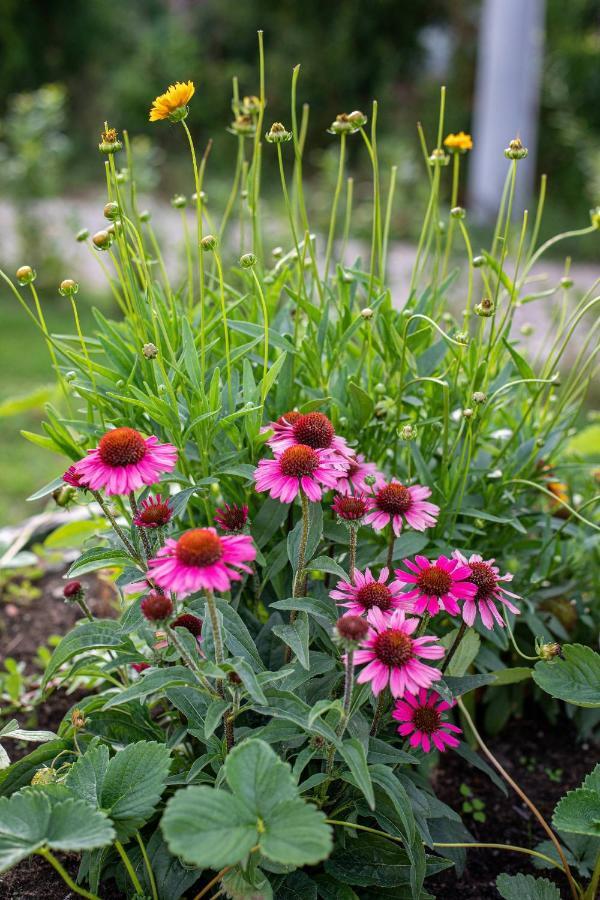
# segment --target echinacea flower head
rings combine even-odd
[[[369,499],[370,510],[364,522],[371,524],[374,530],[379,531],[390,523],[396,536],[400,534],[402,528],[403,520],[412,528],[419,531],[423,531],[427,528],[435,525],[439,512],[439,507],[427,501],[432,492],[429,488],[421,485],[405,486],[395,480],[378,488],[374,496]]]
[[[153,102],[149,115],[150,122],[168,119],[173,122],[180,121],[186,118],[188,111],[187,107],[190,100],[196,91],[192,80],[185,83],[177,82],[169,86],[166,92],[156,98]]]
[[[249,510],[247,505],[227,504],[220,508],[217,508],[215,512],[214,521],[221,530],[232,533],[238,533],[242,532],[248,520],[248,514]]]
[[[81,477],[79,485],[95,490],[103,489],[107,495],[126,495],[142,486],[156,483],[162,474],[173,470],[177,461],[177,450],[172,444],[160,444],[155,436],[145,438],[135,429],[128,427],[120,427],[107,432],[101,439],[97,448],[88,451],[88,456],[74,464],[71,469]]]
[[[138,509],[138,513],[133,520],[136,526],[144,528],[158,528],[166,526],[173,516],[173,511],[168,498],[163,499],[159,493],[155,497],[151,496],[142,501]]]
[[[346,475],[338,482],[337,489],[341,494],[348,495],[358,492],[370,493],[374,487],[375,490],[385,485],[385,480],[383,474],[379,471],[374,463],[365,461],[365,457],[361,454],[348,456],[349,466]],[[369,481],[365,480],[367,477]]]
[[[473,141],[471,136],[463,131],[459,131],[461,132],[448,134],[444,141],[444,146],[450,151],[464,153],[472,149],[473,145]]]
[[[272,459],[265,459],[260,461],[254,475],[257,492],[268,491],[273,499],[278,499],[283,503],[291,503],[302,489],[310,501],[316,502],[320,501],[323,491],[335,487],[339,478],[345,471],[347,465],[341,456],[332,450],[318,450],[303,444],[294,444],[289,446]]]
[[[507,590],[502,583],[512,581],[513,576],[509,573],[500,576],[499,568],[494,565],[495,559],[484,561],[480,554],[473,554],[467,558],[459,551],[455,549],[453,556],[461,565],[470,569],[469,581],[476,587],[476,591],[472,597],[466,598],[462,610],[462,617],[468,626],[472,626],[478,612],[481,618],[482,624],[491,631],[496,623],[501,628],[505,627],[505,622],[496,604],[502,604],[514,614],[519,614],[519,609],[507,598],[519,599],[519,596]]]
[[[368,505],[367,498],[361,494],[347,495],[337,493],[334,498],[331,508],[340,521],[348,525],[352,524],[356,525],[360,523],[368,510]],[[335,485],[337,490],[341,480]]]
[[[294,445],[304,445],[316,450],[335,450],[348,456],[350,452],[344,439],[336,434],[333,425],[327,416],[319,412],[311,412],[305,414],[295,413],[287,414],[271,424],[274,434],[267,442],[275,452],[280,452]]]
[[[71,465],[62,476],[62,480],[66,483],[76,488],[86,489],[87,485],[82,479],[83,475],[77,472],[75,465]]]
[[[141,662],[137,663],[132,663],[131,668],[139,674],[147,669],[151,668],[151,664],[147,662]]]
[[[424,663],[421,659],[432,660],[440,659],[445,652],[435,636],[425,635],[416,638],[412,636],[419,624],[419,618],[406,618],[403,610],[396,610],[387,616],[379,608],[372,608],[366,616],[370,627],[368,635],[354,655],[355,664],[367,663],[357,676],[357,683],[371,682],[373,693],[377,695],[388,686],[394,698],[402,698],[406,692],[416,694],[420,688],[429,688],[431,684],[441,678],[440,670]]]
[[[170,597],[163,593],[152,589],[141,601],[140,606],[142,613],[147,620],[152,621],[163,621],[169,617],[173,611],[173,603]]]
[[[229,590],[232,581],[239,581],[242,577],[238,570],[250,573],[251,569],[246,563],[255,559],[257,553],[250,536],[244,535],[231,535],[219,536],[213,527],[193,529],[182,534],[178,540],[168,539],[155,558],[148,560],[149,571],[147,576],[163,589],[172,591],[183,597],[200,590],[215,590],[221,592]]]
[[[385,614],[389,614],[397,608],[401,608],[402,587],[398,582],[393,582],[390,586],[386,583],[389,576],[389,568],[383,567],[379,575],[379,579],[375,579],[368,567],[363,573],[356,569],[354,571],[354,584],[342,580],[338,581],[334,590],[330,592],[331,598],[337,601],[344,601],[337,604],[345,608],[351,615],[363,615],[376,608]]]
[[[201,635],[203,622],[202,619],[190,613],[183,613],[171,622],[171,628],[181,627],[185,629],[195,637],[200,639]]]
[[[337,620],[333,630],[333,635],[334,641],[342,646],[347,650],[353,650],[359,646],[360,642],[366,638],[369,628],[365,619],[356,615],[344,615]]]
[[[63,596],[67,602],[77,602],[85,598],[85,592],[80,582],[76,580],[68,581],[63,590]]]
[[[449,748],[455,748],[459,745],[459,741],[452,733],[461,734],[462,730],[457,726],[446,721],[444,714],[453,704],[443,701],[435,691],[429,693],[421,687],[417,695],[406,694],[402,700],[397,700],[392,715],[394,719],[401,723],[397,729],[398,733],[404,737],[410,736],[410,746],[415,748],[420,746],[427,754],[434,746],[439,752],[444,752]]]
[[[451,615],[460,615],[458,601],[472,599],[478,590],[470,580],[471,572],[469,566],[463,564],[456,558],[452,559],[442,556],[431,563],[426,557],[417,555],[414,563],[407,559],[402,560],[409,571],[398,569],[394,570],[400,585],[414,586],[402,596],[403,602],[408,604],[410,611],[420,615],[426,612],[432,617],[442,610]]]

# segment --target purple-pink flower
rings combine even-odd
[[[431,526],[435,525],[439,511],[439,507],[427,501],[432,492],[428,487],[419,485],[405,486],[395,480],[380,487],[369,501],[370,510],[365,519],[365,523],[370,523],[375,531],[380,531],[391,522],[394,533],[398,536],[402,528],[403,518],[410,527],[416,530],[422,531]]]
[[[383,567],[377,580],[374,577],[368,567],[363,573],[356,569],[354,571],[354,584],[343,580],[338,581],[335,589],[329,593],[335,601],[344,601],[337,604],[346,608],[350,614],[359,615],[367,613],[373,608],[377,608],[384,613],[389,613],[402,606],[398,598],[402,596],[402,586],[395,582],[388,586],[387,582],[389,575],[388,567]]]
[[[429,752],[433,745],[441,752],[446,751],[448,747],[455,748],[459,745],[459,740],[451,734],[462,734],[462,729],[446,721],[444,713],[454,705],[442,700],[435,691],[429,693],[421,687],[417,695],[405,694],[404,699],[396,701],[395,708],[392,713],[392,717],[401,723],[397,729],[398,733],[404,737],[410,736],[410,746],[414,748],[420,746],[425,752]]]
[[[336,434],[333,425],[327,416],[319,412],[302,413],[295,412],[286,414],[269,426],[275,432],[267,442],[274,452],[279,453],[294,445],[304,445],[316,450],[333,450],[348,456],[350,452],[344,439]]]
[[[489,630],[493,629],[495,621],[502,629],[505,625],[504,620],[495,603],[504,604],[513,614],[519,614],[519,609],[509,601],[508,597],[519,599],[519,595],[514,594],[502,586],[501,582],[511,582],[513,577],[510,573],[500,575],[498,567],[494,565],[495,559],[484,561],[481,555],[473,554],[467,559],[460,551],[455,550],[452,555],[461,564],[468,567],[470,571],[469,581],[476,585],[477,591],[473,596],[465,600],[462,610],[462,619],[471,627],[474,622],[478,611],[483,625]]]
[[[74,487],[82,489],[86,488],[87,484],[82,479],[82,475],[77,472],[75,465],[71,465],[65,472],[62,477],[62,480],[66,483]]]
[[[339,493],[343,495],[349,495],[353,493],[368,493],[381,487],[386,483],[383,475],[372,462],[366,462],[363,454],[348,455],[349,467],[345,476],[340,479],[336,487]],[[368,484],[365,480],[366,477],[371,477],[376,479],[372,484]]]
[[[347,464],[339,454],[332,450],[318,450],[303,444],[295,444],[288,447],[272,459],[265,459],[260,461],[254,475],[257,492],[268,491],[271,497],[285,503],[291,503],[301,489],[312,502],[321,500],[323,490],[335,487],[339,478],[346,470]]]
[[[473,598],[477,591],[476,586],[469,581],[471,569],[456,559],[450,559],[442,555],[431,563],[426,557],[417,555],[414,563],[407,559],[402,560],[409,571],[396,568],[395,573],[401,586],[414,585],[411,590],[404,593],[403,599],[409,611],[420,615],[426,612],[432,617],[442,610],[451,615],[460,615],[458,601]]]
[[[163,499],[159,493],[154,497],[150,496],[141,502],[138,511],[133,520],[134,524],[139,527],[152,529],[166,526],[172,517],[173,511],[169,499]]]
[[[121,427],[107,432],[101,439],[97,448],[88,451],[88,455],[73,465],[69,471],[80,477],[79,485],[88,487],[93,490],[103,489],[107,495],[125,495],[143,486],[156,483],[162,474],[173,470],[177,461],[177,450],[172,444],[160,444],[155,436],[144,438],[135,428]]]
[[[238,570],[250,573],[251,569],[246,563],[255,559],[257,553],[250,536],[244,535],[231,535],[219,536],[214,528],[198,528],[185,532],[178,540],[168,539],[155,558],[149,560],[147,577],[163,589],[171,591],[182,597],[203,589],[223,592],[229,590],[232,581],[242,580]]]
[[[366,639],[354,654],[355,664],[368,663],[358,674],[357,683],[371,682],[373,693],[377,696],[388,684],[393,697],[400,698],[407,692],[415,694],[422,687],[427,688],[442,677],[440,670],[423,663],[420,658],[431,660],[440,659],[445,653],[436,636],[426,635],[415,638],[411,637],[419,624],[419,618],[405,618],[404,610],[396,610],[387,616],[379,608],[372,608],[367,615],[370,628]]]
[[[247,505],[228,504],[224,504],[224,506],[216,509],[215,513],[214,520],[217,525],[221,530],[232,533],[238,533],[242,532],[248,520],[248,515],[249,509]]]

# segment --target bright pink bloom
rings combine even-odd
[[[169,499],[162,500],[160,493],[153,497],[151,496],[141,502],[138,512],[133,521],[136,526],[146,528],[157,528],[166,526],[172,517],[173,511]]]
[[[257,492],[268,491],[271,497],[290,504],[302,489],[310,500],[314,502],[320,501],[324,489],[334,488],[339,478],[346,471],[347,463],[333,450],[316,450],[304,444],[295,444],[284,450],[273,459],[261,460],[254,474]]]
[[[519,596],[507,590],[499,583],[512,581],[513,575],[509,573],[500,576],[498,567],[493,565],[494,559],[484,561],[480,554],[473,554],[467,559],[460,551],[454,550],[453,557],[470,569],[469,580],[476,586],[477,591],[473,597],[466,599],[462,609],[462,619],[471,627],[474,622],[478,610],[483,624],[489,630],[493,629],[495,621],[502,629],[505,625],[505,621],[497,608],[496,603],[504,604],[513,614],[519,614],[520,610],[506,598],[511,597],[520,600]]]
[[[431,495],[431,490],[427,487],[419,485],[405,486],[395,480],[377,489],[374,497],[369,499],[370,511],[366,517],[365,522],[371,524],[375,531],[380,531],[391,522],[394,532],[398,537],[401,531],[403,517],[409,526],[416,530],[423,531],[427,528],[435,525],[439,511],[439,507],[425,500]]]
[[[88,451],[88,456],[74,464],[75,473],[81,476],[81,482],[93,490],[104,489],[107,495],[125,495],[143,486],[156,483],[163,473],[172,471],[177,461],[177,450],[172,444],[160,444],[155,436],[145,438],[133,428],[121,427],[107,432],[101,439],[97,448]]]
[[[277,454],[294,445],[304,445],[316,450],[334,450],[347,456],[350,452],[345,439],[337,435],[331,422],[327,416],[319,412],[312,412],[304,414],[295,412],[286,414],[268,427],[274,431],[273,435],[267,442]]]
[[[403,561],[409,572],[399,569],[394,570],[400,585],[415,585],[412,589],[405,593],[403,599],[411,612],[422,615],[426,610],[432,617],[442,610],[451,615],[460,615],[458,601],[473,598],[477,591],[476,586],[469,581],[471,570],[457,560],[441,556],[435,562],[430,562],[426,557],[417,555],[414,563],[407,559]]]
[[[349,466],[348,470],[345,476],[340,479],[336,487],[340,494],[347,495],[358,492],[367,493],[376,490],[385,485],[385,480],[383,474],[379,471],[374,463],[365,461],[364,455],[360,454],[352,455],[348,456]],[[375,482],[372,484],[367,484],[365,480],[367,476],[375,477]]]
[[[337,493],[334,498],[334,503],[330,506],[339,519],[347,523],[353,522],[359,524],[368,510],[368,504],[367,499],[363,494],[347,495]],[[340,482],[338,481],[335,488],[337,488]]]
[[[249,510],[247,505],[240,506],[236,504],[224,504],[224,506],[216,509],[214,520],[217,525],[221,530],[233,533],[238,533],[242,531],[247,523]]]
[[[356,569],[354,571],[354,584],[342,580],[338,581],[335,589],[330,592],[330,597],[336,600],[345,602],[337,604],[347,609],[349,614],[360,615],[367,613],[370,609],[377,608],[386,614],[401,606],[399,599],[402,595],[402,587],[397,581],[388,586],[387,582],[389,574],[388,567],[383,567],[377,580],[373,576],[369,568],[363,573]]]
[[[397,729],[398,733],[404,737],[411,735],[410,740],[411,747],[415,748],[419,746],[426,752],[430,751],[432,743],[440,752],[444,752],[448,747],[455,748],[459,745],[459,740],[449,732],[462,733],[460,728],[446,721],[443,713],[454,705],[442,700],[436,692],[432,691],[429,695],[425,689],[421,688],[416,696],[406,693],[403,700],[397,700],[392,714],[393,718],[402,723]]]
[[[445,652],[435,636],[425,635],[415,638],[411,636],[419,624],[419,618],[405,618],[404,610],[396,610],[388,615],[375,607],[368,612],[367,617],[370,627],[367,638],[361,645],[362,649],[355,651],[354,660],[356,664],[369,663],[358,673],[357,684],[371,681],[373,693],[377,696],[388,684],[393,697],[400,698],[407,692],[416,694],[421,687],[426,688],[441,678],[440,670],[424,664],[420,658],[433,660],[441,658]]]
[[[198,528],[185,532],[178,540],[168,539],[155,558],[148,560],[149,570],[146,576],[162,588],[177,593],[181,598],[203,589],[223,592],[229,590],[232,581],[238,581],[242,579],[237,569],[250,573],[252,569],[245,563],[255,559],[257,553],[250,536],[244,535],[233,535],[219,536],[214,528]]]

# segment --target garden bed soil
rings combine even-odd
[[[513,720],[498,737],[489,740],[489,745],[505,768],[517,781],[546,817],[550,818],[556,802],[567,790],[577,787],[598,759],[598,748],[588,743],[579,744],[572,724],[566,718],[553,725],[542,718],[538,710],[532,709],[528,718]],[[510,789],[507,798],[480,771],[468,767],[463,759],[449,752],[442,757],[434,775],[436,791],[440,799],[459,812],[465,798],[461,793],[461,785],[466,783],[475,797],[485,804],[486,823],[475,822],[467,815],[465,823],[477,841],[520,845],[531,849],[546,836],[528,809]],[[6,657],[12,656],[25,663],[25,671],[30,675],[40,671],[35,662],[38,647],[46,645],[49,636],[65,634],[82,615],[77,606],[63,603],[62,596],[64,582],[59,575],[51,574],[36,583],[41,590],[40,598],[20,603],[13,598],[0,600],[0,666]],[[536,871],[529,859],[520,854],[494,850],[470,850],[465,871],[459,879],[451,868],[427,881],[426,888],[440,900],[499,900],[495,885],[496,876],[502,872],[528,872],[550,878],[566,898],[566,881],[560,872]],[[43,859],[36,857],[25,861],[0,878],[0,900],[69,900],[76,897]],[[27,726],[55,730],[65,713],[77,698],[58,690],[36,711],[35,723],[28,721]],[[85,579],[88,603],[93,612],[102,617],[114,616],[114,596],[109,585],[95,578]],[[73,854],[57,854],[72,877],[76,874],[79,859]],[[7,741],[7,748],[13,759],[27,752],[27,748]],[[103,900],[118,900],[122,895],[109,888],[102,893]]]

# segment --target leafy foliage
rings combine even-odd
[[[539,661],[535,666],[533,677],[538,686],[553,696],[578,706],[590,708],[600,707],[600,655],[591,648],[578,644],[565,646],[563,651],[564,659],[556,659],[549,663]]]

